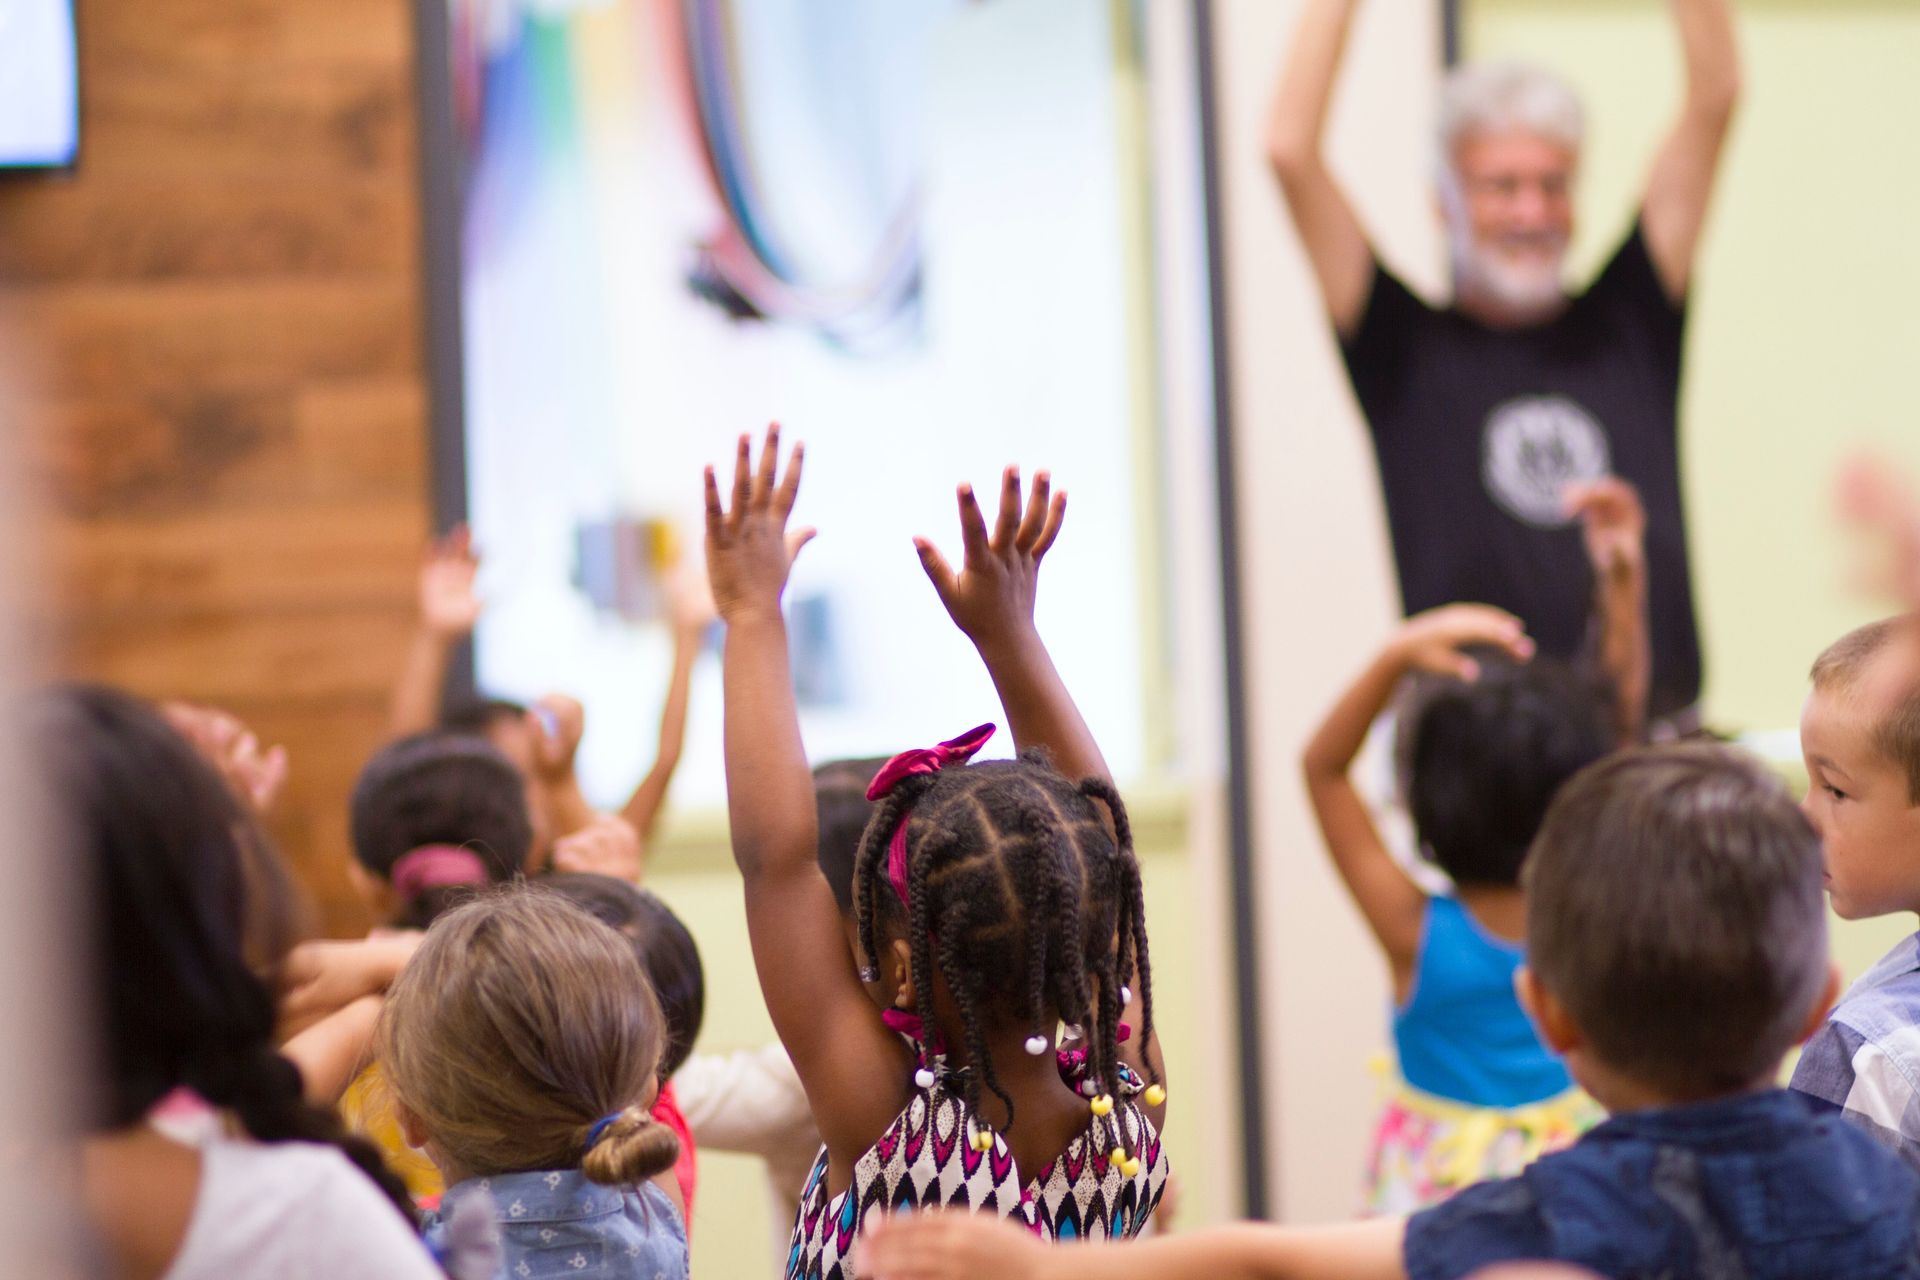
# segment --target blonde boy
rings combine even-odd
[[[1847,920],[1920,911],[1920,615],[1904,615],[1855,630],[1830,647],[1816,662],[1800,731],[1810,786],[1804,809],[1823,840],[1826,887],[1835,912]],[[1920,1167],[1920,933],[1903,940],[1851,988],[1805,1050],[1791,1081],[1794,1090],[1838,1112]]]

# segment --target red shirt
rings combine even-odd
[[[677,1102],[671,1081],[662,1084],[651,1112],[655,1120],[670,1127],[680,1141],[680,1153],[674,1168],[674,1174],[686,1207],[686,1224],[690,1238],[697,1179],[697,1157],[693,1133]]]

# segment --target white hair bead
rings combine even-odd
[[[914,1080],[917,1087],[923,1090],[930,1090],[935,1083],[935,1074],[927,1067],[922,1067],[915,1072]]]
[[[1050,1046],[1050,1042],[1046,1036],[1037,1034],[1026,1040],[1024,1047],[1026,1052],[1032,1056],[1042,1056]]]

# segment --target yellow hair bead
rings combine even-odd
[[[1124,1176],[1129,1179],[1136,1177],[1141,1169],[1141,1164],[1138,1158],[1129,1158],[1121,1166]]]
[[[1096,1116],[1103,1117],[1110,1115],[1114,1107],[1114,1100],[1110,1095],[1102,1094],[1092,1099],[1090,1105],[1092,1113]]]
[[[1116,1147],[1110,1157],[1110,1163],[1115,1167],[1123,1171],[1128,1159],[1125,1149]]]
[[[1165,1088],[1158,1084],[1152,1084],[1147,1087],[1143,1094],[1143,1100],[1148,1107],[1158,1107],[1165,1103],[1167,1096]]]
[[[975,1151],[984,1154],[992,1151],[994,1143],[994,1139],[990,1130],[978,1130],[972,1135],[971,1143]]]

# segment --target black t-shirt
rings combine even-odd
[[[1550,322],[1518,330],[1491,329],[1452,309],[1434,310],[1378,265],[1358,332],[1341,346],[1351,380],[1373,436],[1406,613],[1464,600],[1500,606],[1521,617],[1546,654],[1572,655],[1587,638],[1594,584],[1579,528],[1561,514],[1561,492],[1567,482],[1616,473],[1636,485],[1646,508],[1652,667],[1651,715],[1668,715],[1697,701],[1702,669],[1691,591],[1678,458],[1677,409],[1686,308],[1666,295],[1637,226],[1589,289]]]

